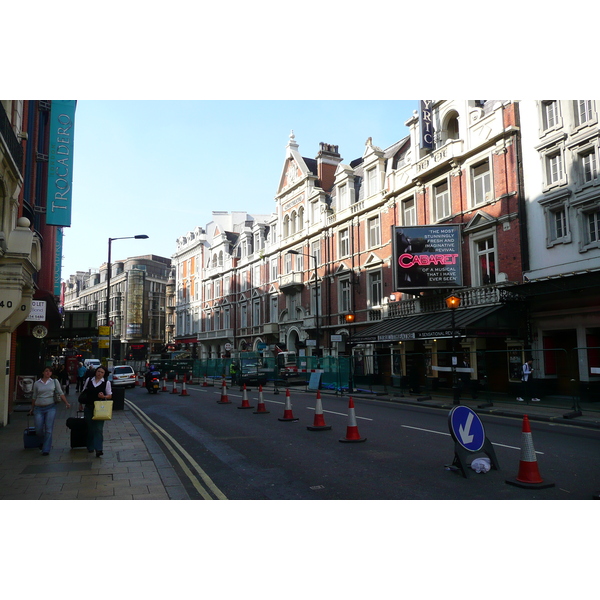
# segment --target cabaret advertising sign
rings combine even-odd
[[[401,291],[419,290],[442,288],[454,288],[462,286],[462,268],[460,234],[460,225],[393,227],[394,257],[394,282],[396,290]]]

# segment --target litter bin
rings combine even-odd
[[[125,390],[123,387],[114,386],[112,389],[113,410],[124,410]]]

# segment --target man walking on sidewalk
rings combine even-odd
[[[518,401],[523,402],[525,397],[534,402],[539,402],[540,398],[534,397],[535,392],[534,388],[533,365],[533,361],[531,357],[522,365],[522,375],[521,379],[523,383],[522,388],[522,396],[516,398]]]

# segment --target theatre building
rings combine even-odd
[[[386,294],[381,320],[368,327],[360,327],[352,337],[352,347],[374,357],[374,368],[386,376],[381,379],[419,391],[461,385],[474,392],[483,385],[488,389],[510,392],[517,383],[525,350],[531,343],[527,336],[526,301],[514,291],[522,281],[525,264],[522,249],[526,233],[524,226],[525,204],[521,189],[518,104],[508,101],[420,101],[420,109],[406,122],[410,137],[387,162],[382,206],[391,212],[393,224],[388,230],[391,252],[391,293]],[[365,320],[357,313],[356,325]],[[450,304],[446,300],[448,295],[455,298]]]

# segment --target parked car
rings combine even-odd
[[[90,368],[95,369],[101,366],[102,366],[101,361],[98,359],[93,358],[91,359],[85,359],[84,362],[84,366],[89,369]]]
[[[241,370],[239,377],[239,381],[240,385],[246,384],[247,385],[266,385],[267,381],[267,374],[260,364],[258,362],[242,359]]]
[[[112,377],[112,386],[121,387],[119,386],[134,388],[136,383],[136,375],[133,369],[130,365],[118,365],[113,368]]]

